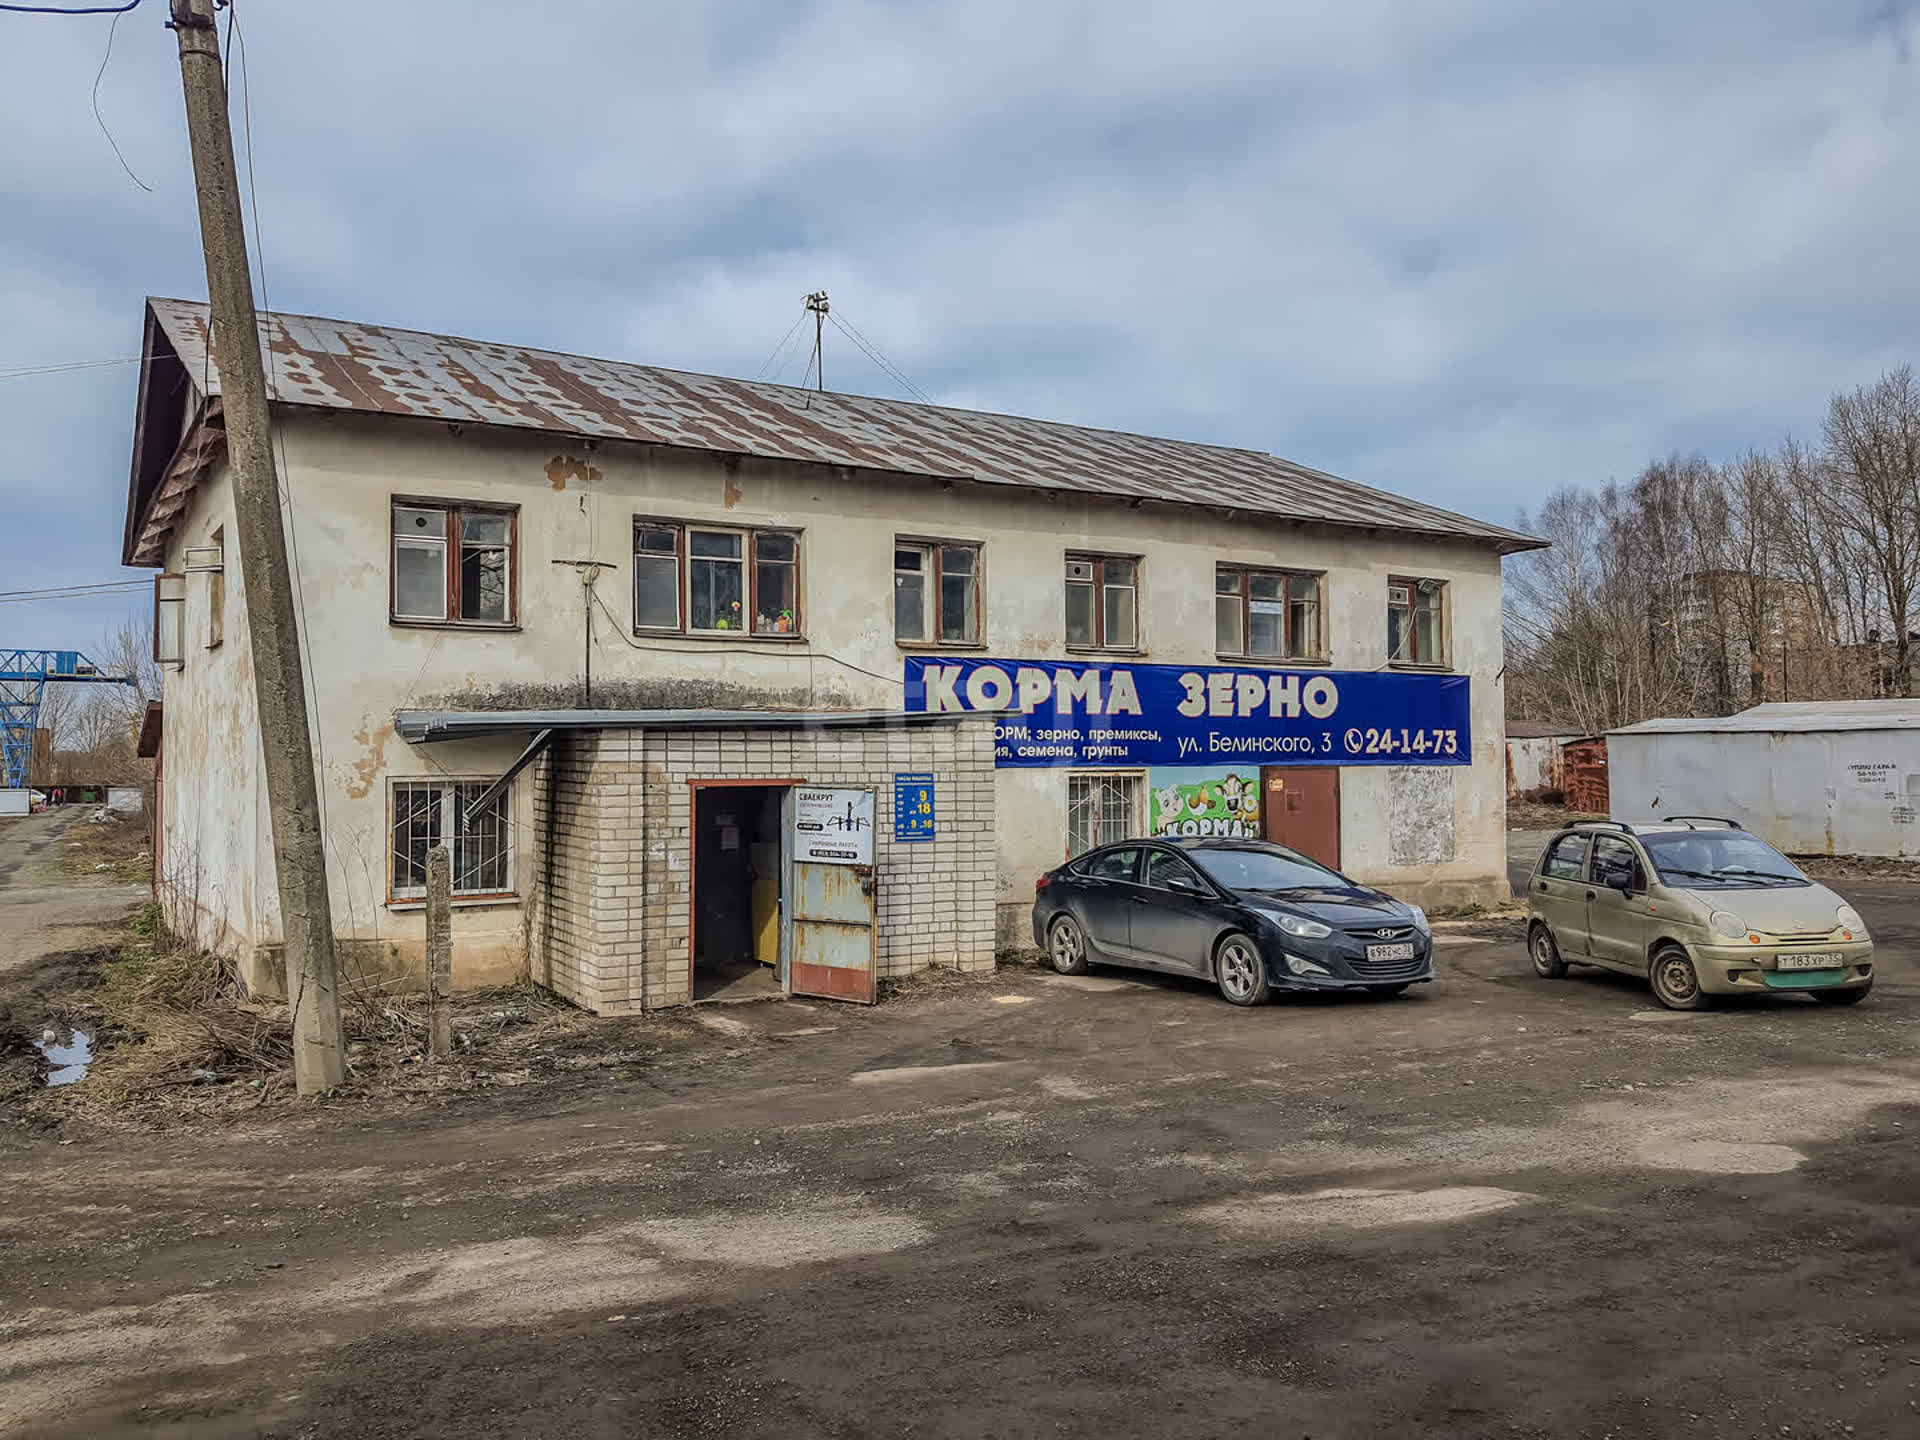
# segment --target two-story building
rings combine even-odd
[[[1035,878],[1086,847],[1147,832],[1269,835],[1429,905],[1505,894],[1500,557],[1537,541],[1255,452],[916,404],[780,387],[322,319],[262,318],[287,531],[305,646],[334,915],[351,984],[421,973],[425,853],[444,841],[454,857],[456,983],[533,978],[600,1012],[650,1008],[752,984],[840,994],[812,949],[835,924],[863,925],[880,974],[991,966],[997,947],[1024,944]],[[283,984],[273,868],[217,370],[203,304],[150,300],[124,543],[127,564],[156,568],[156,646],[167,667],[158,816],[161,888],[178,926],[232,955],[256,988]],[[795,864],[830,831],[862,879],[823,898]]]

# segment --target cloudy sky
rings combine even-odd
[[[746,376],[759,372],[815,287],[936,400],[1263,449],[1498,521],[1564,482],[1604,483],[1675,447],[1720,457],[1816,426],[1826,393],[1920,356],[1920,0],[1285,0],[812,0],[519,0],[413,0],[374,6],[241,0],[266,278],[273,307]],[[89,105],[109,20],[0,16],[0,371],[135,355],[144,294],[205,296],[175,51],[161,0],[120,20],[98,94],[101,113],[148,193],[123,172]],[[0,591],[117,578],[136,375],[129,366],[0,379]],[[0,604],[0,644],[89,645],[132,604],[114,599]],[[829,330],[828,384],[878,394],[899,389]]]

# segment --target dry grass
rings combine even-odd
[[[228,965],[167,932],[157,903],[137,914],[120,948],[103,963],[97,986],[72,997],[72,1012],[95,1020],[96,1056],[86,1082],[61,1093],[62,1104],[157,1118],[164,1112],[251,1110],[293,1094],[291,1014],[286,1004],[249,997]],[[491,1083],[521,1084],[531,1063],[570,1070],[590,1017],[545,992],[526,985],[460,995],[450,1004],[456,1051],[447,1064],[427,1064],[428,1014],[423,996],[362,993],[342,1006],[350,1072],[343,1099],[442,1092]]]
[[[1507,824],[1510,829],[1542,830],[1555,829],[1567,824],[1608,819],[1606,815],[1569,809],[1563,806],[1530,801],[1510,801],[1507,810]]]
[[[62,838],[55,863],[60,872],[79,878],[104,879],[133,884],[150,884],[152,877],[151,833],[143,815],[128,816],[100,808],[70,827]]]

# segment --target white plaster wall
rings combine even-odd
[[[1448,580],[1453,664],[1473,677],[1473,762],[1420,785],[1434,833],[1451,830],[1448,858],[1396,865],[1388,823],[1397,767],[1342,772],[1342,830],[1349,870],[1429,901],[1495,897],[1505,885],[1499,558],[1478,547],[1361,535],[1335,536],[1286,525],[1052,494],[868,477],[803,467],[608,445],[593,448],[520,433],[292,411],[281,424],[295,509],[292,521],[322,757],[336,924],[341,933],[390,941],[411,955],[424,940],[419,912],[386,904],[387,781],[406,775],[496,776],[519,750],[520,739],[411,747],[393,736],[392,713],[405,705],[577,704],[584,643],[583,585],[564,560],[605,561],[596,589],[618,624],[595,611],[593,657],[597,704],[900,706],[903,653],[892,637],[892,546],[898,534],[983,541],[987,655],[1065,660],[1062,555],[1068,547],[1141,554],[1142,663],[1213,664],[1212,571],[1218,561],[1325,570],[1332,668],[1384,668],[1387,575],[1408,573]],[[631,528],[634,515],[802,528],[804,643],[643,639],[631,637]],[[388,623],[389,504],[395,494],[520,505],[519,628],[510,632],[398,627]],[[1006,769],[998,773],[997,848],[1002,940],[1019,939],[1035,876],[1065,857],[1066,772]],[[456,913],[456,966],[469,977],[516,967],[526,954],[523,907],[507,905]],[[531,777],[522,774],[513,801],[521,886],[532,873]],[[237,577],[230,576],[229,659],[244,642]],[[238,746],[249,785],[258,769],[256,735]],[[248,883],[270,894],[272,869],[264,852]],[[257,939],[273,939],[278,920],[262,905]],[[168,752],[169,779],[184,784],[190,767]]]
[[[167,570],[182,571],[187,548],[211,545],[215,531],[225,528],[225,607],[223,644],[207,648],[214,577],[204,573],[186,576],[183,662],[163,668],[164,746],[161,774],[163,839],[158,888],[173,928],[241,964],[251,984],[260,982],[254,949],[273,890],[252,657],[242,600],[244,576],[237,543],[228,470],[222,462],[198,488],[168,544]]]

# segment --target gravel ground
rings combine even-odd
[[[921,986],[874,1010],[789,1001],[684,1017],[641,1059],[499,1091],[391,1099],[211,1125],[108,1129],[82,1111],[0,1149],[0,1435],[30,1436],[1193,1436],[1909,1436],[1920,1428],[1920,1065],[1913,1046],[1920,1013],[1920,888],[1886,880],[1856,899],[1882,938],[1881,983],[1866,1006],[1833,1012],[1791,996],[1682,1017],[1654,1010],[1642,986],[1602,974],[1536,981],[1509,925],[1446,931],[1439,982],[1387,1003],[1292,1000],[1244,1013],[1180,979],[1006,971],[988,982]]]

